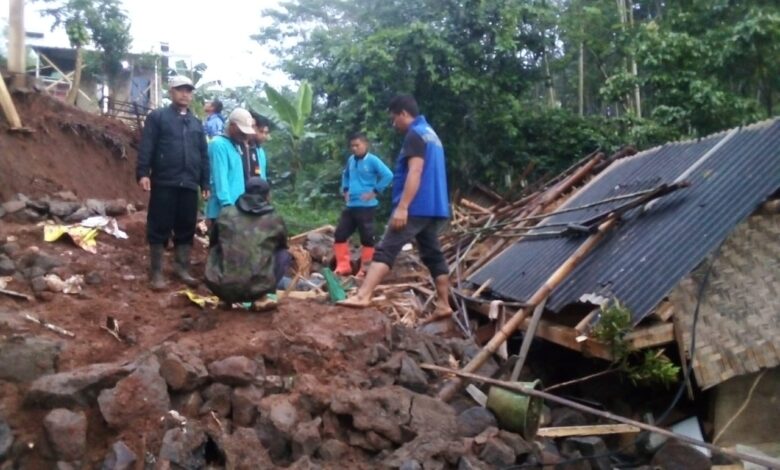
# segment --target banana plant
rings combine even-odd
[[[295,184],[295,177],[302,167],[302,149],[304,141],[318,137],[319,133],[310,131],[307,125],[312,112],[313,102],[313,92],[309,82],[303,81],[296,92],[292,97],[287,97],[269,85],[263,86],[269,107],[261,107],[263,112],[283,131],[283,135],[289,140],[291,154],[291,167],[293,184]]]

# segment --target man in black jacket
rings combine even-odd
[[[164,248],[172,233],[175,247],[175,273],[180,280],[190,286],[197,285],[197,281],[188,272],[192,245],[197,219],[199,188],[206,200],[209,195],[209,164],[206,138],[202,125],[189,109],[194,88],[190,79],[181,75],[169,78],[171,105],[151,112],[146,119],[140,144],[136,174],[139,185],[146,191],[151,191],[147,219],[147,238],[150,245],[150,280],[152,289],[159,290],[166,288],[162,270]]]

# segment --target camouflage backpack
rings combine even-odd
[[[273,210],[262,215],[258,215],[242,212],[236,206],[224,207],[216,221],[216,244],[210,247],[205,274],[206,286],[221,299],[228,302],[247,302],[256,300],[268,293],[275,291],[276,283],[274,272],[275,251],[286,246],[286,230],[283,219]]]

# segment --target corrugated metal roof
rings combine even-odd
[[[553,292],[547,303],[547,309],[558,311],[588,293],[617,298],[633,312],[634,323],[638,322],[654,308],[682,278],[690,272],[744,219],[763,201],[780,187],[780,120],[775,119],[696,140],[666,144],[617,161],[567,201],[562,208],[578,206],[680,180],[691,181],[691,187],[677,191],[629,214]],[[528,239],[517,242],[470,277],[469,281],[479,285],[492,277],[491,288],[499,297],[525,302],[586,238],[559,237],[550,239]],[[610,205],[549,217],[539,224],[583,221],[621,203],[617,202]]]

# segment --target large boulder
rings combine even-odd
[[[159,364],[155,358],[150,358],[146,363],[139,365],[133,373],[118,382],[114,388],[103,390],[98,397],[98,404],[102,415],[108,424],[114,428],[123,428],[136,421],[147,419],[158,419],[170,409],[170,401],[165,380],[159,375]]]
[[[498,426],[496,417],[491,411],[486,408],[480,406],[476,406],[463,411],[457,418],[457,430],[459,435],[463,437],[474,437],[478,435],[488,428]]]
[[[178,427],[170,429],[165,433],[159,455],[159,459],[174,464],[172,468],[195,469],[200,469],[206,467],[206,450],[207,436],[204,431],[195,425],[189,423],[184,427]]]
[[[417,436],[434,435],[445,439],[454,438],[457,426],[454,410],[447,404],[428,396],[414,393],[397,385],[366,390],[351,390],[339,393],[334,396],[330,406],[331,411],[339,415],[349,415],[352,419],[352,427],[365,433],[373,432],[395,444],[404,444]]]
[[[64,201],[57,200],[49,202],[49,213],[54,216],[63,219],[69,216],[75,212],[81,207],[81,203],[70,201]]]
[[[47,408],[81,406],[86,406],[95,398],[101,389],[114,386],[121,378],[126,376],[132,371],[132,367],[116,363],[98,363],[69,371],[40,377],[31,383],[25,397],[25,402],[30,405],[42,406]]]
[[[233,356],[213,362],[208,365],[208,372],[215,381],[230,385],[248,385],[254,381],[258,370],[258,364],[254,361],[244,356]]]
[[[238,387],[233,390],[231,399],[232,407],[232,418],[234,425],[247,427],[252,425],[258,413],[258,408],[264,395],[263,389],[252,385],[244,387]]]
[[[204,383],[208,377],[208,372],[202,360],[192,352],[185,349],[175,343],[167,343],[158,354],[160,360],[160,374],[165,380],[169,387],[174,391],[190,391],[195,389]]]
[[[248,469],[253,468],[262,469],[275,467],[266,449],[260,441],[254,429],[243,427],[237,427],[232,434],[220,436],[220,446],[225,456],[226,469]]]
[[[61,342],[42,337],[13,337],[5,339],[0,339],[0,380],[6,380],[14,382],[29,382],[41,376],[54,373],[61,348]]]
[[[49,412],[44,419],[44,426],[48,440],[52,445],[58,459],[69,462],[77,461],[82,458],[86,450],[87,428],[87,421],[84,412],[73,412],[67,409],[59,408]]]
[[[231,410],[231,388],[225,384],[217,383],[213,383],[206,388],[203,392],[203,395],[206,400],[202,406],[200,412],[202,414],[213,412],[220,417],[227,417]]]
[[[298,460],[301,456],[313,456],[322,443],[319,428],[322,422],[321,418],[316,418],[311,421],[299,423],[296,429],[292,435],[292,455],[294,460]]]

